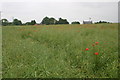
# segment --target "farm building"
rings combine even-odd
[[[83,21],[83,24],[92,24],[92,21]]]

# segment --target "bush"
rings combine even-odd
[[[74,21],[76,22],[72,22],[71,24],[80,24],[80,22]]]

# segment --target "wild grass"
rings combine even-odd
[[[2,64],[3,78],[117,78],[118,76],[117,71],[118,73],[118,28],[117,24],[87,24],[85,25],[49,25],[29,26],[6,26],[2,28],[2,52],[3,60]],[[100,53],[97,55],[93,54],[96,52]],[[95,42],[99,42],[98,46],[97,44],[96,46]],[[89,48],[88,52],[84,49]]]

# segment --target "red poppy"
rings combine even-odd
[[[90,49],[88,48],[84,49],[87,51]]]
[[[99,42],[95,42],[96,45],[100,43]]]
[[[93,54],[97,55],[100,53],[97,52]]]

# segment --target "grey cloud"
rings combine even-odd
[[[35,19],[39,24],[43,18],[43,17],[47,16],[51,17],[55,17],[57,19],[60,17],[66,18],[71,22],[76,20],[77,21],[81,21],[89,19],[89,17],[91,17],[93,21],[105,20],[113,22],[117,22],[118,18],[118,9],[117,2],[37,2],[39,3],[35,2],[4,2],[6,3],[2,3],[2,7],[3,11],[2,18],[6,18],[11,21],[13,16],[14,17],[20,19],[24,22],[29,21],[33,19]]]

